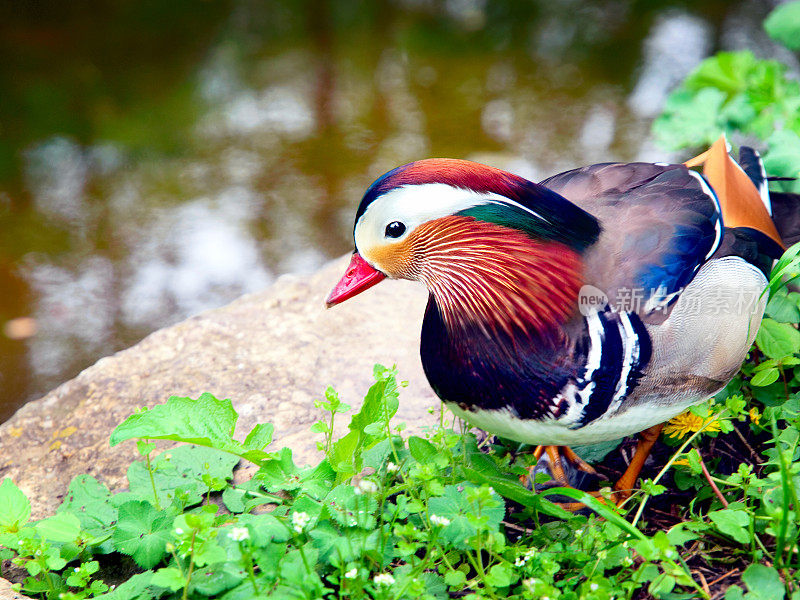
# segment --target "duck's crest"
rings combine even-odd
[[[388,192],[399,187],[437,183],[481,194],[491,194],[508,199],[506,214],[498,218],[505,221],[515,208],[534,214],[544,222],[554,238],[581,250],[595,241],[599,235],[600,227],[596,219],[558,194],[541,185],[509,172],[493,167],[465,160],[445,158],[433,158],[413,162],[393,169],[376,180],[367,190],[356,213],[356,223],[375,199]],[[477,214],[472,216],[497,222],[493,210],[485,214]],[[505,225],[514,225],[510,222],[501,222]]]

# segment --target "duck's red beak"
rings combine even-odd
[[[385,274],[375,269],[371,266],[355,251],[349,265],[345,273],[330,293],[326,300],[326,305],[329,308],[354,296],[375,285],[385,278]]]

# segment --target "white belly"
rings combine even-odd
[[[496,435],[513,440],[534,445],[583,445],[618,439],[641,431],[654,425],[665,422],[705,398],[699,397],[669,405],[647,404],[632,407],[624,412],[602,417],[579,429],[570,429],[556,420],[522,420],[516,417],[507,409],[492,411],[480,410],[473,412],[464,410],[452,403],[446,403],[447,407],[458,416],[471,425]]]

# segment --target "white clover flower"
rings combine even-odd
[[[378,488],[377,484],[373,481],[369,479],[361,479],[355,486],[355,494],[358,495],[365,494],[369,494],[377,492]]]
[[[598,584],[593,582],[593,583],[590,584],[590,590],[593,591],[598,591],[596,590],[600,587],[599,586]]]
[[[522,555],[518,557],[515,562],[515,566],[520,567],[524,566],[531,559],[535,553],[535,550],[532,548],[530,548]]]
[[[232,527],[228,534],[227,534],[229,538],[235,541],[243,541],[249,539],[250,536],[247,527]]]
[[[451,522],[448,518],[433,514],[429,517],[432,524],[444,526],[448,526]]]
[[[386,573],[382,574],[374,575],[373,580],[376,585],[390,586],[396,582],[394,578],[391,574]]]
[[[358,576],[358,571],[355,567],[345,573],[344,577],[348,579],[354,579]]]
[[[292,523],[294,531],[300,534],[308,524],[310,522],[311,518],[307,513],[303,512],[295,512],[292,516]]]
[[[394,473],[398,471],[399,471],[400,466],[390,461],[386,465],[386,471],[390,473]]]

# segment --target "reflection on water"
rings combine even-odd
[[[151,331],[266,286],[283,272],[308,272],[350,248],[353,209],[364,189],[377,175],[399,164],[428,156],[466,157],[498,165],[535,179],[578,164],[616,159],[667,158],[647,141],[648,125],[670,88],[723,39],[730,44],[762,44],[762,54],[774,51],[756,29],[768,7],[749,2],[708,4],[700,11],[689,2],[638,3],[631,0],[517,2],[513,0],[412,0],[301,2],[292,0],[207,2],[202,12],[187,0],[173,2],[105,0],[90,10],[50,0],[0,17],[0,73],[0,280],[4,293],[0,299],[0,418],[104,356],[133,343]],[[745,41],[736,31],[752,32]]]

